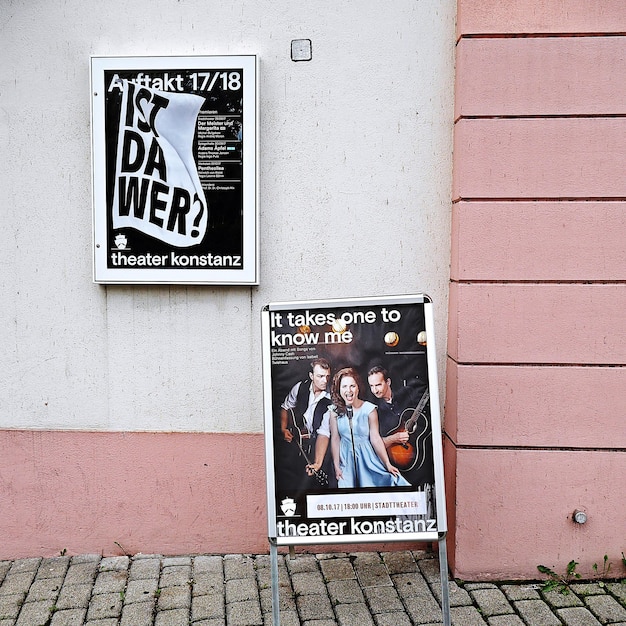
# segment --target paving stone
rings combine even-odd
[[[597,583],[578,583],[574,584],[570,584],[569,587],[574,593],[580,596],[597,595],[602,595],[606,594],[605,588]]]
[[[291,574],[307,572],[315,572],[319,571],[319,566],[318,561],[314,555],[299,555],[294,559],[286,558],[285,562],[288,570]]]
[[[524,622],[516,615],[500,615],[487,618],[488,626],[524,626]]]
[[[390,575],[418,572],[418,568],[417,563],[410,551],[403,551],[401,552],[391,552],[383,553],[383,560]]]
[[[378,554],[374,553],[372,555],[368,554],[359,554],[353,564],[357,577],[363,587],[374,586],[392,586],[393,584],[386,567]]]
[[[356,580],[340,580],[327,583],[328,593],[332,603],[337,604],[363,603],[365,599],[361,588]]]
[[[200,573],[216,573],[223,574],[223,561],[221,556],[196,556],[193,561],[193,572],[194,576]]]
[[[154,603],[143,602],[141,603],[137,603],[124,605],[120,622],[120,626],[152,626],[154,621]]]
[[[97,576],[93,589],[93,594],[95,595],[105,593],[120,593],[125,589],[127,581],[127,574],[126,570],[122,571],[111,570],[109,571],[102,571]]]
[[[279,606],[281,613],[284,611],[296,611],[296,607],[295,598],[290,589],[288,590],[281,588],[279,590]],[[260,590],[259,594],[262,613],[271,613],[273,604],[272,590],[269,587],[268,589]]]
[[[124,594],[124,604],[126,605],[141,602],[149,602],[155,600],[155,593],[158,587],[158,583],[156,579],[142,579],[129,581]]]
[[[199,573],[194,576],[192,588],[192,596],[220,593],[223,593],[224,586],[223,575],[222,573]]]
[[[523,600],[514,602],[514,606],[528,626],[561,626],[560,620],[553,614],[545,603],[539,600]]]
[[[106,618],[110,618],[119,617],[122,609],[122,601],[119,593],[107,593],[93,596],[90,601],[87,616],[87,620],[100,620]]]
[[[406,574],[396,575],[392,578],[399,593],[402,598],[427,595],[431,595],[430,588],[426,580],[420,572]]]
[[[373,567],[377,566],[383,562],[382,557],[379,553],[375,552],[352,552],[347,556],[353,563],[355,567],[373,566]]]
[[[376,614],[403,610],[403,606],[401,601],[395,588],[383,586],[384,587],[367,587],[363,590],[371,613]]]
[[[626,610],[616,599],[609,595],[599,596],[589,596],[585,598],[585,604],[598,619],[602,624],[612,623],[620,621],[626,621]]]
[[[258,602],[248,601],[242,602],[232,603],[226,606],[226,616],[228,626],[260,626],[263,622],[260,606]]]
[[[470,583],[465,583],[464,588],[468,591],[482,590],[489,589],[497,589],[497,585],[495,583],[483,582],[474,582]]]
[[[570,592],[564,593],[558,591],[552,590],[550,591],[542,591],[541,594],[545,601],[553,608],[561,608],[583,606],[583,602],[578,597],[575,593]]]
[[[401,611],[402,612],[395,612],[385,613],[379,614],[374,616],[376,626],[411,626],[411,622],[405,612]]]
[[[334,614],[329,597],[325,594],[321,595],[305,595],[296,597],[296,603],[299,614],[302,620],[325,619],[330,619],[334,618]]]
[[[78,562],[76,563],[72,560],[66,574],[64,585],[77,584],[92,584],[98,571],[98,562],[94,561]]]
[[[156,614],[155,623],[154,621],[155,626],[188,626],[189,622],[189,617],[188,612],[184,609],[175,609],[171,610],[160,611]]]
[[[25,594],[19,594],[0,596],[0,620],[14,620],[16,619],[23,604]]]
[[[442,611],[440,606],[431,595],[419,596],[404,598],[404,604],[409,617],[417,624],[425,624],[438,622],[442,620]]]
[[[134,561],[145,559],[153,560],[156,559],[160,562],[163,557],[164,559],[163,555],[159,554],[152,554],[136,553],[132,558],[133,562]]]
[[[62,609],[87,608],[91,597],[92,588],[92,584],[86,584],[70,585],[64,584],[57,599],[56,604],[57,608]]]
[[[114,557],[110,557],[104,558],[100,561],[99,568],[101,572],[108,571],[127,571],[130,561],[129,556],[116,556]]]
[[[51,606],[49,601],[39,601],[37,602],[30,602],[23,605],[16,622],[15,621],[15,626],[47,626],[51,616]]]
[[[535,585],[531,585],[504,584],[499,587],[505,594],[510,601],[540,599],[540,595]]]
[[[99,563],[102,557],[98,554],[84,554],[82,555],[76,555],[71,558],[71,565],[77,564],[92,563]]]
[[[624,604],[626,604],[626,582],[619,582],[615,583],[609,583],[605,586],[609,592],[615,596]]]
[[[162,588],[166,587],[183,586],[189,584],[191,577],[191,565],[181,566],[163,567],[160,578],[159,585]]]
[[[234,579],[251,578],[255,578],[254,561],[249,555],[225,555],[223,560],[224,568],[224,576],[225,580]]]
[[[118,626],[118,618],[104,618],[102,619],[90,620],[85,622],[85,626]]]
[[[320,572],[306,572],[302,573],[297,573],[292,575],[292,583],[295,595],[321,594],[326,592],[326,587]]]
[[[65,610],[58,610],[54,612],[50,625],[51,626],[82,626],[86,612],[86,609],[69,609]]]
[[[2,581],[10,569],[12,565],[12,561],[0,561],[0,583],[1,585]]]
[[[260,589],[266,588],[270,588],[272,584],[272,574],[270,570],[266,568],[261,568],[256,570],[257,578],[257,583]],[[287,569],[283,566],[279,566],[278,575],[279,585],[283,586],[292,587]]]
[[[320,566],[325,580],[330,581],[352,579],[357,578],[349,558],[343,558],[341,559],[327,559],[320,562]]]
[[[69,565],[70,559],[69,557],[55,557],[51,558],[43,559],[37,571],[36,580],[50,578],[61,578],[65,576]]]
[[[452,626],[484,626],[488,623],[483,618],[476,607],[451,607],[450,612],[451,622]]]
[[[271,568],[271,554],[260,554],[254,556],[255,569]],[[277,554],[277,560],[279,567],[284,565],[284,555],[280,554]]]
[[[450,606],[468,606],[473,604],[472,599],[469,594],[465,589],[459,587],[455,581],[448,581],[448,593]],[[430,591],[439,603],[442,604],[442,588],[440,584],[435,584],[430,587]]]
[[[191,610],[192,621],[194,621],[205,619],[223,619],[225,614],[225,609],[224,598],[222,594],[209,595],[199,596],[192,599]]]
[[[24,559],[20,559],[13,561],[12,565],[9,571],[9,574],[17,574],[27,572],[36,572],[39,567],[42,560],[41,558],[28,558]]]
[[[191,603],[191,591],[189,585],[183,586],[161,588],[158,594],[157,607],[159,611],[163,611],[175,609],[184,609],[189,610]]]
[[[237,602],[249,600],[258,600],[258,588],[255,580],[249,579],[232,579],[225,582],[225,598],[227,603],[232,602]]]
[[[280,626],[301,626],[300,618],[295,610],[289,611],[280,611]],[[273,615],[270,613],[263,616],[264,622],[263,621],[264,626],[273,626]],[[336,622],[333,620],[329,626],[336,626]],[[193,626],[202,626],[202,622],[193,624]],[[320,620],[315,626],[320,626],[323,622]],[[221,624],[209,625],[212,626],[224,626]]]
[[[515,613],[513,608],[502,591],[496,587],[484,589],[477,589],[469,592],[482,614],[487,617],[491,616],[509,614]]]
[[[161,564],[160,559],[152,558],[146,558],[138,559],[135,557],[131,563],[129,575],[129,580],[135,580],[149,578],[159,577],[161,568]]]
[[[35,576],[35,571],[19,571],[15,573],[10,572],[5,578],[0,589],[0,596],[21,594],[26,595]]]
[[[29,590],[26,598],[26,602],[37,601],[54,601],[58,596],[63,582],[63,578],[52,578],[46,579],[35,580],[32,584]]]
[[[337,624],[340,626],[374,626],[374,622],[366,605],[364,604],[346,604],[335,607],[337,619]]]
[[[588,609],[581,607],[569,607],[567,608],[557,609],[556,613],[563,621],[568,626],[601,626],[600,622],[598,621]]]
[[[172,567],[184,566],[189,567],[192,565],[192,558],[188,556],[179,556],[177,557],[166,557],[162,559],[162,564],[163,568]]]
[[[318,553],[314,555],[315,559],[320,562],[324,560],[330,559],[341,558],[348,558],[350,553],[344,552],[324,552],[322,553]]]
[[[426,559],[418,561],[418,566],[424,577],[425,577],[429,584],[434,585],[440,585],[440,573],[439,564],[438,560],[430,559]]]

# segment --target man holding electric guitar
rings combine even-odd
[[[429,398],[428,386],[419,383],[417,379],[395,391],[392,388],[392,381],[386,369],[380,366],[375,366],[368,371],[368,381],[378,409],[379,430],[390,460],[414,487],[432,483],[434,479],[432,456],[432,431],[427,407]]]
[[[333,472],[329,472],[330,460],[325,461],[330,439],[330,433],[328,407],[331,403],[328,387],[331,375],[331,367],[327,359],[315,359],[310,365],[309,378],[294,385],[282,403],[280,425],[284,443],[284,456],[281,460],[281,483],[290,489],[303,490],[337,487]],[[309,467],[315,463],[320,469],[315,471]]]

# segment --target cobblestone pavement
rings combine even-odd
[[[272,623],[271,563],[269,555],[244,555],[163,557],[158,555],[107,557],[96,555],[66,556],[0,561],[0,626],[218,626],[266,626]],[[287,556],[279,554],[280,618],[281,626],[405,626],[414,625],[433,626],[443,623],[440,605],[441,590],[438,559],[431,553],[414,551],[369,552]],[[569,593],[543,592],[537,583],[460,583],[449,581],[452,626],[594,626],[603,625],[626,626],[626,583],[572,583]]]

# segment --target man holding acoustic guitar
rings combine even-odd
[[[391,462],[395,465],[412,485],[417,486],[433,482],[434,478],[431,444],[428,440],[432,435],[427,409],[429,394],[428,387],[416,379],[409,385],[405,385],[394,392],[391,379],[387,370],[381,366],[375,366],[368,371],[368,382],[378,410],[379,430]]]
[[[308,380],[297,382],[292,388],[281,405],[281,430],[285,444],[284,451],[285,458],[281,459],[282,473],[281,482],[291,488],[302,490],[317,488],[337,487],[333,472],[329,472],[329,461],[324,462],[329,445],[330,433],[328,407],[331,403],[328,387],[331,375],[331,366],[326,359],[318,358],[311,362]],[[315,462],[320,469],[315,471],[309,467]]]

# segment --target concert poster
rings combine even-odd
[[[402,541],[436,541],[446,529],[440,414],[433,329],[433,305],[427,295],[398,296],[268,304],[262,311],[264,401],[268,514],[268,537],[278,545],[292,545]]]
[[[257,83],[256,56],[138,57],[95,57],[91,58],[94,239],[94,282],[108,283],[258,284],[257,220]]]

